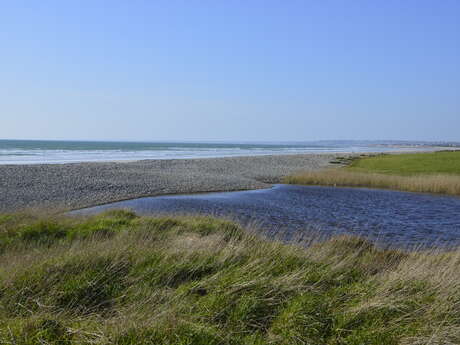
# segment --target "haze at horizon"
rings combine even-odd
[[[450,0],[441,2],[431,1],[380,2],[366,1],[283,2],[277,1],[222,2],[210,1],[110,1],[48,2],[6,1],[0,7],[0,33],[2,74],[0,112],[1,116],[0,139],[50,139],[170,141],[179,140],[215,140],[298,141],[332,139],[440,140],[458,141],[460,124],[460,70],[457,65],[460,60],[460,2]]]

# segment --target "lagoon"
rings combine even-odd
[[[286,240],[291,240],[315,232],[325,236],[344,233],[362,236],[395,247],[432,246],[452,246],[460,243],[460,198],[448,196],[361,188],[343,188],[312,186],[299,186],[278,184],[268,189],[245,191],[180,195],[171,195],[133,199],[79,210],[73,213],[91,214],[114,208],[129,208],[143,215],[172,214],[200,214],[232,218],[244,225],[252,224],[274,236]]]

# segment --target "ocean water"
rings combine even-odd
[[[260,155],[341,152],[345,153],[354,152],[382,152],[400,150],[408,151],[427,150],[440,143],[389,141],[322,141],[300,142],[202,142],[113,142],[91,141],[54,141],[32,140],[0,140],[0,164],[40,164],[109,161],[122,161],[152,159],[174,159],[224,157]]]

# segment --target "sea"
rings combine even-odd
[[[82,162],[129,161],[152,159],[182,159],[243,156],[268,155],[314,153],[353,153],[433,150],[442,147],[451,148],[460,146],[458,143],[401,141],[357,141],[339,140],[292,142],[222,142],[218,141],[210,142],[158,142],[96,141],[29,140],[0,140],[0,164],[58,164]]]

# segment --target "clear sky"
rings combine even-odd
[[[35,139],[158,140],[274,140],[366,139],[460,140],[460,0],[315,1],[303,0],[204,0],[200,1],[122,0],[37,1],[5,0],[0,2],[0,138]]]

